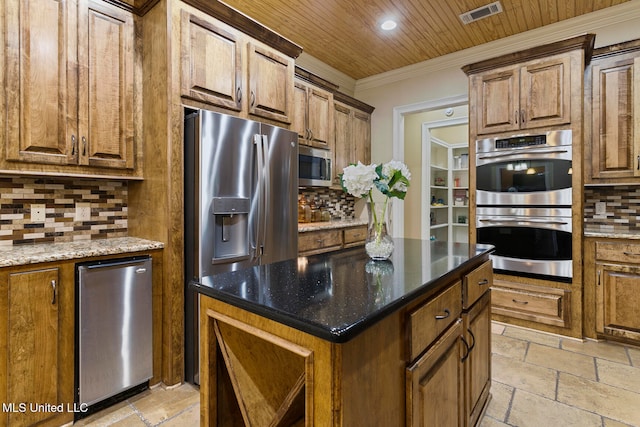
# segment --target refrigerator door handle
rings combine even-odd
[[[255,260],[259,258],[260,254],[260,249],[262,245],[262,239],[261,241],[263,223],[262,223],[261,218],[263,214],[263,202],[264,171],[263,144],[262,135],[256,134],[254,137],[254,143],[256,146],[257,168],[256,175],[257,173],[257,182],[256,201],[255,205],[257,210],[256,215],[258,219],[256,226],[252,230],[253,235],[252,248],[252,259]]]
[[[262,222],[262,233],[259,237],[259,248],[261,257],[264,253],[266,234],[268,220],[267,216],[269,212],[267,205],[270,199],[270,188],[271,190],[270,175],[269,146],[268,135],[262,135],[262,143],[264,154],[263,158],[264,160],[264,173],[262,202],[261,207],[263,211],[259,218]]]

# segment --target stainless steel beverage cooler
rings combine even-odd
[[[77,407],[83,409],[104,401],[136,387],[147,387],[152,374],[152,261],[149,256],[133,258],[117,259],[108,261],[77,264],[76,300],[77,304],[76,339],[76,373]]]

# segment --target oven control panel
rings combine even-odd
[[[500,139],[496,139],[495,144],[495,149],[501,149],[518,148],[525,147],[542,145],[546,145],[547,139],[547,134],[541,135],[534,135],[522,136]]]

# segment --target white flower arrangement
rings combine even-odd
[[[367,242],[365,247],[367,252],[375,259],[384,259],[388,257],[393,249],[393,244],[392,240],[382,241],[382,230],[386,211],[389,198],[404,199],[410,183],[411,174],[407,166],[403,162],[393,160],[381,165],[372,164],[366,166],[360,162],[345,167],[340,177],[342,187],[348,193],[356,197],[368,198],[372,215],[372,224],[374,228],[375,240],[371,242]],[[374,187],[385,196],[381,212],[376,210],[373,195]]]

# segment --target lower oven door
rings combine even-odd
[[[477,242],[494,245],[495,250],[492,256],[494,270],[517,275],[546,278],[557,280],[570,281],[572,277],[572,227],[571,208],[524,208],[478,207],[476,216]]]

